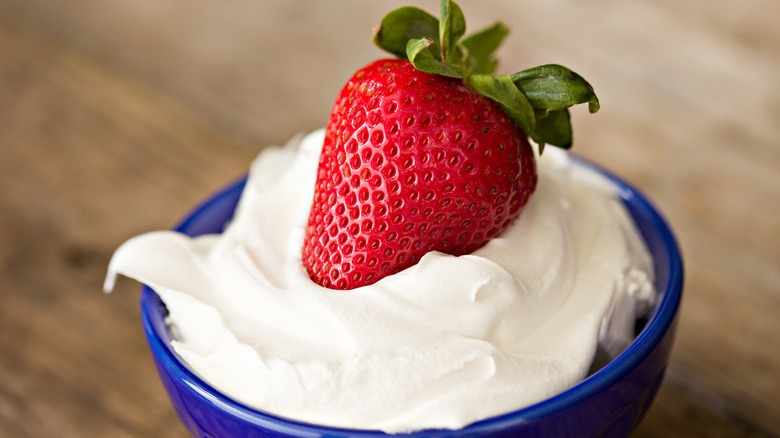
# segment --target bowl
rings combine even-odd
[[[458,430],[427,430],[404,434],[408,438],[454,437],[625,437],[636,427],[649,408],[663,379],[673,344],[682,292],[683,270],[681,255],[672,231],[654,206],[640,193],[624,181],[588,162],[576,158],[579,164],[594,168],[605,175],[617,185],[621,197],[646,242],[655,264],[657,301],[636,339],[617,357],[575,386],[553,397],[526,408],[480,421]],[[150,349],[163,384],[180,419],[192,435],[198,437],[374,437],[391,436],[380,431],[343,429],[299,422],[254,409],[231,399],[197,376],[171,348],[172,335],[166,323],[166,308],[154,291],[144,285],[141,296],[142,322]],[[222,232],[231,218],[246,181],[243,177],[213,195],[187,215],[175,229],[190,236]]]

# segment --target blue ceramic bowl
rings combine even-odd
[[[657,211],[640,193],[616,177],[599,169],[618,185],[622,197],[644,238],[654,259],[659,299],[647,322],[635,340],[623,353],[573,388],[537,404],[503,415],[487,419],[458,430],[429,430],[406,434],[409,438],[452,437],[625,437],[634,429],[646,412],[660,386],[672,348],[683,283],[683,270],[680,252],[671,230]],[[196,437],[332,437],[343,436],[376,438],[388,435],[381,432],[343,429],[308,424],[278,417],[243,405],[222,394],[192,372],[170,347],[171,334],[165,322],[166,309],[154,291],[144,286],[141,299],[142,320],[146,336],[158,371],[175,409],[187,429]],[[214,195],[188,215],[176,229],[191,236],[207,233],[220,233],[231,218],[245,183],[244,178]]]

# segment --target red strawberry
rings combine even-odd
[[[342,90],[333,109],[326,133],[303,251],[303,260],[313,280],[322,286],[343,289],[366,285],[414,264],[426,253],[434,250],[456,255],[471,253],[507,227],[520,212],[535,188],[536,176],[533,153],[525,135],[496,104],[467,87],[462,81],[419,71],[407,60],[379,60],[358,71]]]
[[[433,250],[455,255],[469,254],[508,227],[522,210],[534,190],[537,179],[533,154],[522,125],[541,145],[546,141],[570,142],[567,105],[560,105],[560,90],[582,79],[560,66],[546,66],[509,76],[492,76],[475,64],[490,61],[487,55],[474,56],[478,47],[506,33],[503,27],[494,27],[480,34],[451,51],[446,43],[437,58],[435,49],[442,41],[456,43],[460,35],[447,34],[449,27],[466,28],[451,20],[463,19],[454,3],[442,0],[443,14],[446,18],[437,42],[435,37],[398,42],[386,25],[398,26],[399,18],[417,17],[413,28],[418,30],[436,20],[415,8],[402,8],[387,16],[375,38],[392,41],[380,45],[397,54],[402,44],[410,60],[390,59],[376,61],[356,72],[339,94],[331,113],[319,165],[315,192],[304,239],[302,261],[313,281],[327,288],[348,289],[368,285],[417,263],[424,254]],[[538,90],[550,86],[549,75],[557,78],[554,102]],[[573,98],[578,101],[595,101],[595,95]],[[409,26],[400,30],[401,35],[410,36]],[[465,47],[473,53],[471,58],[464,57]],[[458,62],[447,62],[447,54]]]

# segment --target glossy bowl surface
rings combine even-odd
[[[635,221],[647,244],[655,263],[658,300],[646,324],[635,340],[623,353],[573,388],[537,404],[503,415],[487,419],[458,430],[427,430],[404,435],[411,438],[446,437],[625,437],[637,425],[648,409],[663,378],[673,343],[678,311],[682,295],[683,269],[680,252],[674,236],[664,219],[642,194],[623,181],[589,163],[578,160],[579,164],[596,168],[618,185],[621,197]],[[158,371],[175,409],[187,429],[196,437],[335,437],[339,436],[366,437],[389,436],[381,432],[343,429],[307,424],[282,418],[250,408],[223,395],[196,375],[183,363],[170,346],[171,334],[165,322],[166,309],[154,291],[144,286],[141,298],[142,323]],[[242,178],[212,196],[183,219],[175,229],[191,236],[221,232],[231,218],[246,181]]]

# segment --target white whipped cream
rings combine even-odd
[[[111,260],[105,288],[111,290],[118,273],[150,285],[166,303],[177,338],[173,343],[176,352],[205,380],[235,400],[276,415],[323,425],[401,432],[427,428],[460,428],[475,421],[528,406],[573,386],[586,376],[598,347],[615,354],[633,340],[634,320],[654,301],[652,260],[611,183],[597,172],[571,163],[566,152],[550,146],[537,161],[539,176],[538,190],[514,225],[473,254],[457,257],[434,252],[425,255],[417,265],[369,286],[349,291],[334,291],[314,285],[301,266],[300,255],[324,132],[319,130],[282,148],[268,148],[255,160],[235,218],[223,234],[191,238],[172,232],[154,232],[133,238],[120,247]]]

